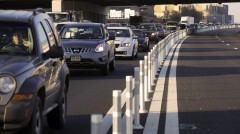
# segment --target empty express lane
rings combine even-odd
[[[232,32],[221,30],[216,32],[212,32],[208,35],[207,33],[195,36],[191,36],[182,43],[178,55],[176,76],[177,88],[178,111],[179,129],[179,133],[184,134],[219,134],[232,133],[230,134],[240,133],[239,122],[240,124],[240,89],[239,91],[240,83],[240,53],[226,45],[223,45],[216,36],[216,33],[221,34],[223,39],[224,38],[228,37]],[[240,43],[238,35],[232,36],[231,41]],[[171,95],[171,92],[167,93]]]

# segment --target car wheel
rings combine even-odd
[[[115,57],[114,57],[110,64],[109,70],[112,71],[116,70],[115,69]]]
[[[37,98],[35,107],[34,107],[31,119],[27,127],[23,130],[25,134],[42,134],[42,118],[43,120],[42,116],[43,118],[42,113],[42,105],[39,95]]]
[[[102,68],[101,73],[101,74],[106,76],[107,74],[108,76],[109,70],[109,62]]]
[[[62,94],[60,102],[58,106],[53,110],[49,113],[47,115],[47,121],[50,128],[63,128],[65,124],[66,120],[66,114],[67,102],[66,87],[64,83],[64,91],[63,89]]]
[[[134,50],[133,48],[132,55],[130,57],[131,60],[134,60],[135,56],[134,54]]]

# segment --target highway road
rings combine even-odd
[[[239,30],[218,30],[218,31],[203,33],[196,35],[192,35],[187,38],[180,44],[176,45],[172,52],[165,62],[169,59],[170,66],[163,66],[167,68],[167,72],[164,85],[163,95],[162,99],[161,110],[157,133],[160,134],[174,134],[171,132],[185,134],[240,134],[240,81],[240,34]],[[70,87],[68,97],[68,106],[67,123],[64,129],[57,130],[49,129],[45,119],[44,128],[44,134],[90,134],[90,115],[96,113],[105,115],[112,105],[112,90],[118,89],[122,91],[125,87],[125,76],[129,75],[133,75],[133,68],[138,66],[139,62],[147,52],[141,52],[136,60],[117,59],[116,64],[116,70],[107,76],[101,76],[99,72],[86,71],[76,72],[71,72]],[[141,122],[144,127],[147,114],[142,114]],[[135,131],[134,133],[138,134],[143,133],[143,131]],[[171,54],[174,56],[171,59]],[[156,86],[156,89],[161,87]],[[149,109],[150,103],[147,107]],[[175,109],[174,112],[170,110]]]

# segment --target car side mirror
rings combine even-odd
[[[109,35],[109,39],[107,40],[115,40],[116,37],[113,35]]]
[[[64,52],[62,46],[55,46],[51,47],[49,55],[50,58],[63,58],[64,54]]]

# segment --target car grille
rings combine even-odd
[[[71,53],[87,53],[92,51],[94,49],[92,48],[65,48],[65,51]]]
[[[82,60],[78,62],[74,62],[69,59],[66,59],[66,63],[69,64],[76,65],[89,64],[94,64],[93,60],[89,59],[80,59]]]

